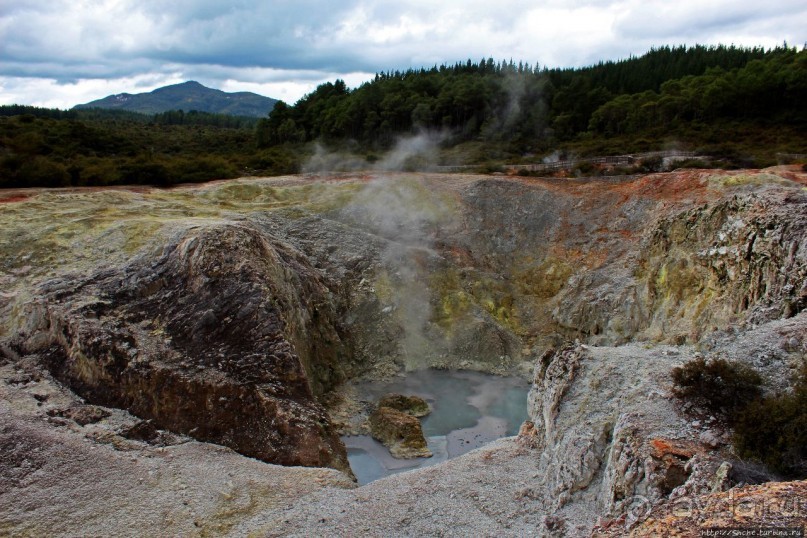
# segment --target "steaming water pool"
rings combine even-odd
[[[347,448],[349,462],[360,484],[364,484],[392,474],[440,463],[482,446],[496,439],[517,434],[521,423],[527,419],[527,393],[530,385],[521,378],[496,376],[468,371],[447,371],[430,369],[410,372],[405,377],[388,382],[367,382],[357,386],[360,399],[374,402],[387,393],[399,393],[420,396],[429,402],[432,412],[421,420],[428,446],[434,455],[430,458],[396,459],[390,456],[388,449],[368,435],[341,437]]]

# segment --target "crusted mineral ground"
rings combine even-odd
[[[672,396],[669,370],[700,354],[745,362],[763,374],[766,391],[784,391],[807,353],[807,177],[794,167],[759,171],[679,171],[627,180],[550,180],[458,175],[403,174],[234,180],[171,190],[107,189],[8,191],[0,194],[0,533],[15,535],[470,535],[588,535],[594,527],[622,534],[654,524],[672,500],[743,492],[735,486],[750,479],[732,450],[728,427],[702,410],[684,406]],[[354,488],[338,431],[350,426],[351,380],[384,377],[426,366],[524,374],[533,380],[528,421],[518,438],[502,440],[443,464]],[[774,483],[767,486],[785,496],[802,486]]]

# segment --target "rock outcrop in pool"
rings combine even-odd
[[[426,436],[423,446],[428,448],[428,454],[412,454],[417,459],[399,460],[400,456],[374,440],[375,436],[372,432],[374,411],[370,412],[368,420],[342,439],[348,448],[348,456],[359,483],[364,484],[396,473],[433,465],[458,457],[502,437],[516,435],[521,424],[528,418],[526,402],[529,385],[523,378],[505,376],[498,376],[476,372],[425,369],[406,373],[386,381],[369,381],[356,384],[357,399],[366,402],[399,403],[396,397],[390,402],[389,394],[378,398],[390,390],[414,395],[407,397],[424,403],[415,407],[422,410],[425,405],[430,411],[422,420],[421,437]],[[407,402],[400,407],[412,408],[411,403]]]
[[[404,459],[431,457],[432,453],[428,448],[419,419],[412,415],[394,408],[383,406],[379,406],[371,413],[368,421],[371,436],[386,446],[394,458]]]

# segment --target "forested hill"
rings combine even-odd
[[[96,108],[123,110],[148,114],[161,113],[174,110],[207,112],[208,113],[258,117],[265,116],[273,107],[277,100],[249,92],[237,92],[229,93],[206,87],[196,81],[188,81],[183,83],[163,87],[147,93],[132,94],[126,93],[112,95],[92,102],[76,106],[77,109]]]
[[[380,73],[373,80],[351,91],[340,80],[322,85],[292,106],[280,102],[258,128],[258,143],[264,146],[321,139],[326,141],[357,140],[365,144],[385,146],[402,134],[429,128],[451,133],[453,143],[471,140],[502,141],[535,151],[548,150],[556,144],[591,137],[623,135],[657,138],[678,130],[683,134],[695,124],[741,121],[748,125],[773,122],[801,127],[807,122],[807,51],[783,46],[775,49],[695,46],[654,49],[640,57],[575,69],[550,69],[489,59],[423,69]]]

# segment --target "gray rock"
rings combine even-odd
[[[703,444],[711,448],[716,448],[724,444],[718,436],[711,431],[708,430],[701,433],[698,437],[699,441]]]

